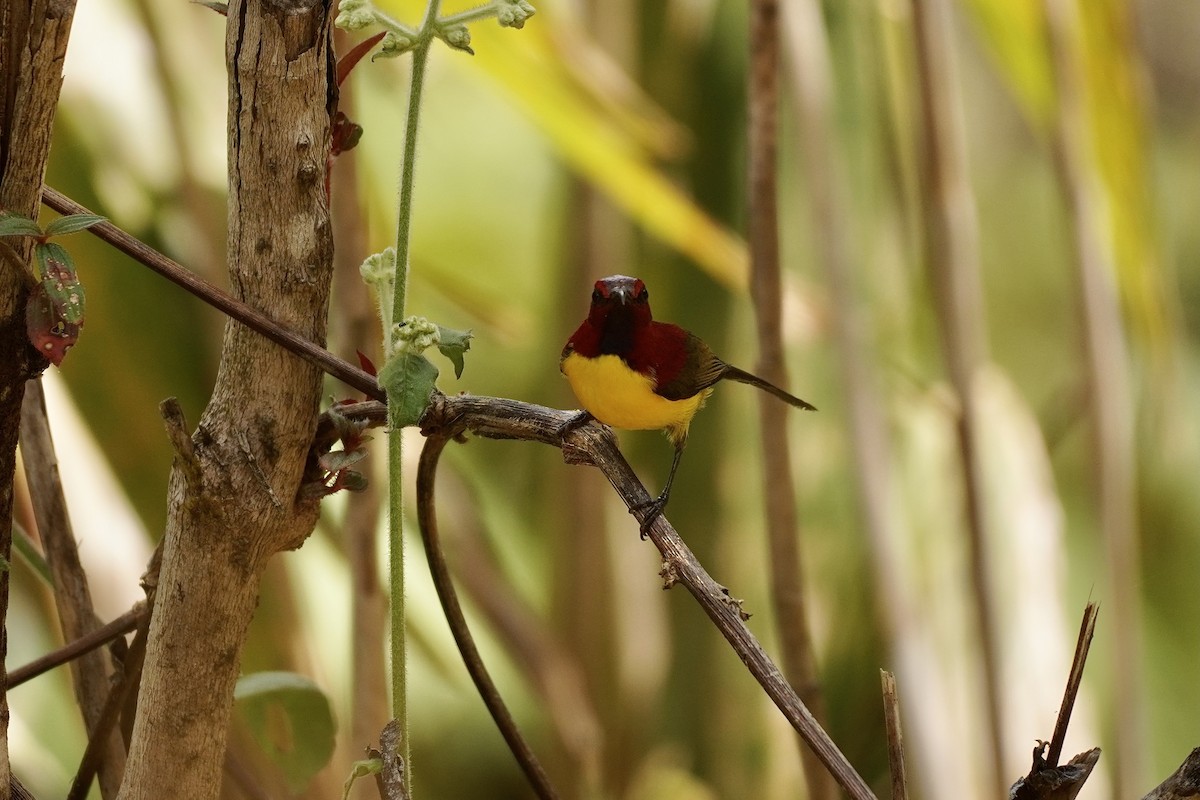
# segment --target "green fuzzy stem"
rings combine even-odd
[[[406,764],[411,788],[411,766],[407,686],[406,592],[403,523],[403,463],[402,428],[393,420],[389,427],[388,444],[389,492],[389,580],[391,600],[391,663],[392,715],[399,725],[401,736],[401,756]],[[392,307],[393,319],[404,319],[408,277],[416,150],[420,106],[428,53],[433,36],[440,0],[430,0],[413,55],[399,198],[399,209],[396,244],[396,274]],[[393,351],[393,332],[389,329],[384,333],[389,357]]]

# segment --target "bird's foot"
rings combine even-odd
[[[591,422],[594,418],[590,413],[584,410],[580,410],[560,426],[556,434],[561,442],[565,460],[569,463],[578,464],[591,464],[592,462],[585,451],[567,444],[566,440],[569,435],[577,429]]]
[[[562,440],[575,430],[595,419],[587,410],[579,410],[560,426],[557,432],[557,436]]]
[[[650,528],[653,524],[662,514],[667,502],[667,495],[659,495],[657,498],[636,504],[630,508],[631,514],[636,514],[641,511],[647,512],[639,523],[640,538],[644,540],[647,536]]]

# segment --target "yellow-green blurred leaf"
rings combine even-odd
[[[502,29],[492,20],[473,23],[470,33],[476,54],[469,65],[497,82],[543,132],[559,155],[577,172],[603,192],[646,231],[692,259],[718,281],[739,290],[747,285],[748,256],[742,239],[710,217],[655,166],[645,143],[665,131],[678,138],[677,129],[646,100],[640,98],[635,109],[622,102],[598,101],[601,90],[584,91],[553,42],[556,21],[539,6],[538,15],[519,31]],[[419,20],[422,5],[408,0],[387,0],[378,5],[401,20]],[[458,10],[457,4],[448,4],[443,14]],[[624,97],[641,96],[625,91]]]
[[[1139,60],[1129,0],[1087,0],[1075,15],[1081,22],[1077,50],[1083,53],[1082,70],[1094,167],[1104,196],[1098,229],[1109,233],[1105,245],[1112,253],[1121,293],[1134,335],[1159,354],[1171,346],[1177,321],[1167,298],[1155,227],[1147,157],[1147,107],[1141,88]],[[964,0],[1000,71],[1035,130],[1046,134],[1052,119],[1056,93],[1049,55],[1043,0]]]

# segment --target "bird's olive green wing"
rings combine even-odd
[[[714,355],[709,347],[697,336],[687,332],[685,342],[685,359],[681,369],[678,369],[673,377],[657,386],[656,393],[669,400],[679,400],[689,398],[712,386],[722,378],[727,367],[726,363]]]

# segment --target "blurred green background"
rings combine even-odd
[[[1065,752],[1106,748],[1084,799],[1147,792],[1200,743],[1200,598],[1194,588],[1200,560],[1200,268],[1200,49],[1200,6],[1190,0],[1080,2],[1075,41],[1085,102],[1088,163],[1130,360],[1138,564],[1132,566],[1134,634],[1113,630],[1113,571],[1100,533],[1072,234],[1052,153],[1056,95],[1043,5],[1035,0],[966,0],[951,4],[952,96],[962,123],[979,236],[988,350],[979,378],[990,576],[998,619],[1005,785],[1027,771],[1033,740],[1050,736],[1084,602],[1099,600],[1101,621]],[[839,306],[819,257],[822,241],[798,114],[808,0],[783,4],[780,203],[789,388],[822,410],[789,418],[806,591],[830,734],[881,797],[888,793],[878,669],[897,671],[915,797],[994,797],[968,573],[952,392],[948,389],[923,237],[918,181],[922,137],[911,6],[904,0],[817,3],[832,70],[830,134],[855,307]],[[758,355],[746,282],[746,5],[722,0],[543,0],[524,31],[473,25],[474,57],[434,47],[422,116],[409,311],[476,334],[461,381],[444,367],[441,388],[573,408],[557,355],[585,312],[592,281],[613,272],[641,276],[653,291],[655,315],[696,331],[729,361],[753,369]],[[657,555],[595,471],[565,465],[558,451],[525,443],[474,441],[452,448],[443,467],[439,508],[468,610],[501,687],[565,796],[587,798],[789,798],[804,796],[795,738],[684,590],[660,591]],[[225,113],[224,18],[197,4],[90,0],[77,12],[47,182],[217,283],[223,283]],[[75,528],[105,620],[129,607],[151,546],[161,534],[171,453],[156,406],[174,394],[194,424],[215,376],[223,320],[200,302],[84,234],[68,240],[89,295],[87,327],[58,375],[70,399],[51,412]],[[353,569],[345,497],[328,500],[315,537],[271,566],[243,669],[303,672],[328,694],[339,726],[338,751],[301,797],[333,798],[387,713],[383,698],[356,698],[353,664],[383,664],[381,639],[354,631],[355,587],[378,584]],[[773,652],[777,636],[767,589],[755,396],[750,388],[722,385],[694,426],[668,515],[711,573],[752,611],[751,627]],[[434,598],[413,528],[413,742],[417,795],[426,798],[516,798],[530,796],[462,668]],[[344,90],[342,108],[366,130],[360,146],[333,165],[339,265],[329,347],[343,357],[376,352],[378,334],[356,274],[360,259],[392,243],[407,72],[404,59],[360,64]],[[890,449],[885,464],[893,547],[882,558],[866,532],[833,319],[860,314]],[[13,691],[13,766],[39,797],[62,796],[79,761],[84,736],[63,669]],[[52,599],[33,572],[17,561],[10,618],[10,669],[58,644]],[[621,434],[627,454],[652,492],[665,477],[671,448],[655,433]],[[240,730],[230,742],[272,796],[286,796],[285,783]],[[1129,654],[1138,671],[1134,720],[1117,713],[1114,664]],[[395,1],[397,18],[418,20],[417,3]],[[1112,780],[1119,747],[1129,768]],[[230,780],[226,797],[254,796]],[[330,398],[351,394],[330,381]]]

